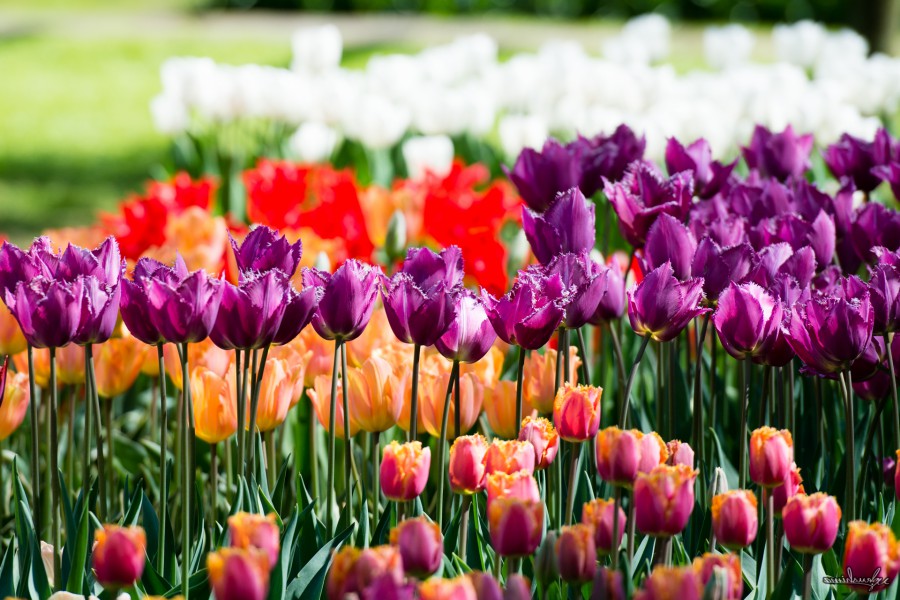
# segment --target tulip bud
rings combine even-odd
[[[758,519],[757,515],[758,507],[756,496],[750,490],[735,490],[713,497],[711,506],[713,531],[719,543],[729,549],[737,550],[748,546],[756,539],[758,527]]]
[[[713,497],[728,491],[728,485],[727,478],[724,471],[721,467],[715,467],[714,474],[709,489],[709,497],[710,504]]]
[[[380,469],[380,481],[383,492],[387,498],[399,502],[412,500],[421,494],[427,482],[430,466],[431,453],[429,448],[423,448],[421,443],[417,441],[401,444],[393,441],[384,448],[382,461]]]
[[[549,420],[543,417],[535,418],[528,416],[523,421],[518,440],[528,442],[534,447],[536,462],[536,469],[544,469],[552,463],[559,450],[559,435]]]
[[[0,377],[0,441],[5,440],[20,426],[24,419],[29,405],[30,397],[30,391],[27,373],[20,372],[12,373],[7,373],[4,368]],[[4,387],[2,377],[6,377]]]
[[[533,446],[527,442],[515,440],[500,440],[494,439],[484,457],[485,471],[487,475],[497,472],[512,473],[523,470],[533,474],[535,466],[535,454]]]
[[[247,550],[254,549],[262,551],[269,560],[269,569],[273,568],[277,562],[280,549],[280,534],[276,516],[273,512],[265,516],[243,512],[228,517],[229,541],[230,546]]]
[[[544,523],[544,507],[542,502],[508,497],[498,498],[492,502],[488,510],[488,518],[491,542],[494,549],[500,556],[509,557],[521,557],[533,554],[541,542]]]
[[[471,495],[484,489],[485,483],[485,468],[484,461],[488,448],[487,440],[480,434],[458,437],[453,443],[450,449],[449,466],[449,473],[451,489],[456,493]]]
[[[477,600],[476,592],[471,579],[464,575],[451,579],[431,578],[421,583],[418,590],[420,600]]]
[[[711,598],[719,598],[723,600],[738,600],[742,599],[743,585],[740,557],[736,554],[721,554],[707,553],[693,560],[693,568],[706,592],[705,597],[712,591]]]
[[[612,500],[600,499],[599,498],[584,504],[582,512],[582,523],[593,526],[595,544],[598,554],[605,555],[612,553],[614,548],[618,548],[624,533],[626,522],[625,511]],[[613,534],[616,508],[618,512],[618,530],[614,538]]]
[[[626,600],[622,573],[617,570],[613,570],[605,567],[601,567],[596,570],[591,593],[591,600]]]
[[[551,530],[546,535],[535,556],[535,562],[534,571],[536,579],[543,585],[547,585],[558,576],[556,552],[557,533]]]
[[[92,554],[92,562],[96,580],[105,588],[113,591],[132,586],[142,575],[145,562],[146,536],[144,530],[139,527],[121,527],[113,525],[104,525],[102,529],[98,529],[95,533],[95,542]]]
[[[519,574],[512,574],[507,577],[505,591],[504,589],[503,600],[531,600],[532,596],[531,585],[527,578]]]
[[[203,366],[199,366],[194,368],[191,374],[190,381],[194,415],[196,436],[206,442],[211,444],[223,441],[235,433],[237,429],[237,404],[236,391],[231,384],[235,369],[231,369],[227,377],[222,377],[213,371]]]
[[[635,593],[634,600],[667,600],[674,597],[680,600],[700,600],[702,596],[702,588],[700,580],[692,567],[656,567],[644,580],[642,589]]]
[[[104,398],[112,398],[123,394],[132,386],[140,372],[144,357],[147,352],[147,346],[130,335],[125,337],[112,338],[103,343],[96,346],[95,361],[95,375],[98,395]]]
[[[223,548],[215,552],[210,553],[207,557],[207,567],[209,578],[216,600],[264,600],[268,597],[269,581],[269,560],[265,552],[254,549],[230,548]]]
[[[694,452],[692,448],[689,444],[676,440],[668,442],[667,447],[668,457],[665,464],[672,466],[681,464],[693,468],[694,466]]]
[[[478,571],[473,571],[467,574],[467,576],[471,582],[474,589],[477,600],[503,600],[503,592],[498,582],[491,574]]]
[[[772,490],[773,498],[773,506],[776,517],[781,517],[783,509],[789,499],[799,493],[805,493],[802,476],[799,468],[793,463],[792,467],[782,484]]]
[[[510,474],[499,472],[488,475],[486,479],[487,483],[486,487],[489,505],[495,498],[508,497],[514,497],[519,499],[540,501],[540,491],[536,480],[532,474],[524,470]]]
[[[405,216],[401,210],[397,209],[392,215],[388,223],[384,249],[391,262],[403,256],[406,248],[407,240],[407,229]]]
[[[566,582],[582,583],[592,580],[595,572],[597,559],[597,550],[594,540],[594,529],[592,525],[583,524],[562,527],[556,544],[557,564],[559,575]]]
[[[28,345],[15,318],[6,308],[0,308],[0,355],[11,356],[25,350]]]
[[[648,474],[640,474],[635,482],[634,494],[636,526],[643,533],[656,537],[669,537],[681,532],[685,527],[693,509],[694,501],[694,481],[698,475],[697,471],[683,465],[673,466],[661,465],[656,467]]]
[[[489,426],[496,437],[507,439],[516,437],[516,430],[519,425],[516,421],[516,382],[502,380],[494,382],[492,386],[485,386],[483,405]],[[532,409],[523,403],[523,412],[527,415]]]
[[[343,600],[346,596],[351,594],[359,596],[374,582],[381,580],[389,580],[398,586],[404,579],[401,555],[398,549],[393,546],[384,545],[360,550],[352,546],[345,546],[334,555],[331,568],[326,581],[326,593],[329,600]]]
[[[615,485],[631,488],[638,474],[642,450],[641,439],[644,435],[636,430],[621,430],[616,427],[608,427],[598,433],[595,443],[597,468],[600,476],[603,480]]]
[[[849,523],[844,546],[843,573],[865,578],[873,576],[883,578],[881,585],[871,585],[867,583],[849,586],[852,590],[868,594],[884,590],[897,576],[900,566],[900,548],[892,530],[886,525],[879,523],[868,524],[863,521],[853,521]]]
[[[561,438],[567,441],[576,442],[582,442],[592,438],[596,435],[600,424],[600,419],[602,388],[584,385],[573,386],[567,383],[558,390],[554,401],[553,412],[553,421]]]
[[[669,456],[667,446],[661,437],[657,432],[651,432],[643,435],[640,439],[641,447],[641,459],[638,468],[639,473],[648,473],[654,469],[658,465],[666,464]]]
[[[789,499],[782,510],[783,525],[785,536],[793,549],[804,554],[817,554],[827,552],[834,544],[840,524],[842,512],[835,498],[823,493],[816,493],[809,495],[798,493]]]
[[[765,426],[752,431],[749,450],[750,455],[749,466],[750,476],[753,481],[763,487],[770,488],[780,486],[788,474],[793,463],[793,442],[790,432],[786,430],[777,430],[771,427]]]
[[[437,524],[431,521],[426,517],[416,517],[402,521],[390,532],[390,543],[398,548],[401,556],[404,571],[417,577],[425,578],[435,573],[441,565],[443,554],[443,537]]]

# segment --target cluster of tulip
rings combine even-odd
[[[822,597],[821,576],[883,576],[870,590],[886,588],[900,569],[900,552],[877,459],[900,445],[894,335],[900,324],[900,213],[886,206],[881,181],[900,189],[900,145],[882,130],[871,143],[847,136],[822,154],[838,185],[810,182],[812,138],[757,128],[740,164],[713,161],[708,143],[668,141],[665,175],[643,157],[644,140],[623,126],[612,135],[524,151],[508,173],[525,203],[520,221],[533,258],[506,292],[505,266],[468,253],[466,229],[443,223],[444,249],[400,248],[384,239],[389,272],[345,254],[334,271],[301,265],[307,233],[296,207],[312,192],[315,249],[338,213],[350,233],[345,246],[374,248],[369,237],[351,237],[374,215],[391,215],[398,205],[366,211],[328,195],[345,187],[297,181],[344,176],[334,171],[265,162],[247,175],[253,229],[223,226],[224,243],[207,269],[192,270],[174,247],[171,263],[152,253],[176,238],[144,247],[136,228],[145,208],[162,204],[167,224],[191,213],[209,222],[210,182],[179,180],[107,219],[123,240],[108,238],[92,251],[39,238],[26,251],[6,242],[0,249],[0,353],[13,356],[14,373],[0,375],[0,440],[29,418],[30,436],[13,436],[10,449],[31,464],[12,463],[8,479],[15,536],[0,564],[0,588],[20,596],[49,597],[54,589],[85,595],[132,586],[142,595],[260,599],[328,596],[495,598],[501,585],[510,598],[583,593],[588,585],[603,597],[663,598],[674,588],[691,598],[781,594],[794,587]],[[459,167],[447,178],[426,175],[424,197],[446,203],[456,188],[470,191],[456,206],[493,206],[475,213],[494,237],[511,212],[501,185],[476,193],[472,168]],[[138,561],[95,529],[103,521],[145,528]],[[477,293],[466,287],[466,272],[504,274]],[[103,561],[119,562],[128,576],[107,577]],[[885,434],[880,414],[891,405],[893,429]],[[631,259],[616,249],[618,233],[632,249]],[[47,567],[39,559],[44,535],[50,539]],[[634,335],[623,335],[625,312]],[[762,502],[746,486],[760,486]]]

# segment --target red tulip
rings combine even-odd
[[[454,441],[450,449],[449,468],[449,473],[451,489],[456,493],[471,495],[484,489],[485,483],[485,470],[484,459],[489,447],[485,438],[480,433],[468,436],[461,436]]]

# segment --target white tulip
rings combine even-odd
[[[290,150],[300,161],[309,163],[326,162],[332,156],[338,140],[338,133],[332,128],[325,124],[318,122],[306,122],[301,125],[289,139],[288,144]]]
[[[452,166],[454,151],[452,140],[448,137],[443,135],[408,138],[402,145],[402,154],[407,167],[407,171],[411,179],[418,180],[423,180],[428,172],[442,178],[449,174]]]
[[[502,118],[499,124],[499,136],[504,153],[507,158],[513,161],[522,149],[527,148],[540,149],[549,134],[546,121],[539,117],[532,115],[510,115]]]
[[[731,24],[721,27],[708,27],[704,32],[704,49],[707,63],[714,68],[721,70],[746,63],[750,59],[755,43],[755,39],[751,31],[742,25]]]
[[[343,42],[341,33],[336,26],[329,24],[323,26],[301,29],[294,33],[291,41],[293,56],[291,68],[298,71],[323,72],[338,68],[342,57]]]

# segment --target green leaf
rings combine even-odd
[[[359,528],[355,536],[358,545],[360,545],[366,549],[369,545],[368,533],[369,527],[369,523],[368,502],[363,498],[361,509],[358,522]]]
[[[210,592],[207,570],[205,568],[196,572],[189,576],[188,581],[189,597],[194,598],[209,598]],[[183,588],[180,584],[168,590],[164,595],[167,598],[173,598],[183,594]]]
[[[68,581],[73,550],[73,544],[76,537],[76,532],[77,524],[74,517],[74,512],[72,508],[68,490],[65,484],[64,477],[60,473],[60,494],[62,503],[66,540],[63,547],[63,551],[61,563],[61,570],[62,580]]]
[[[2,563],[0,563],[0,597],[5,598],[14,596],[14,585],[13,568],[15,560],[13,549],[15,544],[10,543],[7,547]]]
[[[292,513],[284,529],[281,541],[281,546],[277,562],[271,573],[268,599],[273,600],[279,600],[284,597],[285,592],[288,579],[288,571],[290,567],[294,541],[298,528],[299,518],[299,514],[295,509]]]
[[[317,600],[321,597],[326,575],[332,559],[332,555],[354,531],[356,524],[351,524],[321,548],[301,570],[296,578],[287,589],[285,597],[288,600]]]
[[[16,540],[19,545],[20,577],[18,590],[16,595],[22,597],[38,598],[42,600],[49,598],[51,591],[41,557],[40,545],[36,537],[32,516],[27,504],[27,497],[18,474],[17,465],[14,461],[13,472],[16,504],[15,508]]]
[[[133,526],[137,525],[142,503],[143,491],[141,487],[135,487],[135,489],[131,496],[125,516],[122,525],[125,526]]]
[[[442,533],[444,542],[444,551],[447,556],[452,556],[455,551],[459,540],[459,531],[461,520],[463,503],[468,502],[467,498],[462,498],[462,502],[457,507],[449,522]]]
[[[284,502],[284,498],[287,476],[289,473],[288,465],[292,464],[291,454],[288,454],[286,458],[282,463],[276,482],[271,495],[271,499],[273,504],[276,508],[275,512],[280,515],[285,512]]]
[[[373,546],[383,545],[387,542],[392,516],[396,506],[393,501],[389,501],[382,514],[374,530],[372,541]]]
[[[83,503],[81,513],[79,517],[77,534],[73,541],[71,568],[69,571],[65,589],[69,592],[76,594],[82,594],[84,586],[84,565],[86,565],[90,534],[89,525],[90,521],[88,516],[87,505]]]
[[[146,560],[145,567],[141,579],[142,584],[148,593],[152,595],[162,595],[167,593],[173,586],[171,582],[157,572],[156,565],[150,560]]]

